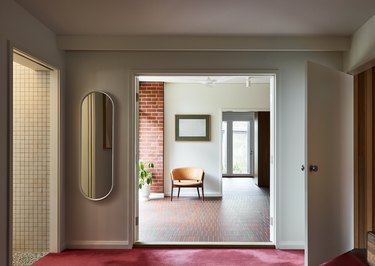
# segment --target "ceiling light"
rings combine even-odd
[[[251,77],[247,77],[246,80],[246,86],[247,88],[251,87],[252,83],[251,82]]]

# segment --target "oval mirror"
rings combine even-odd
[[[113,131],[114,125],[113,121],[114,105],[112,99],[108,94],[101,92],[91,92],[83,98],[81,105],[81,121],[80,174],[80,187],[81,191],[86,198],[93,200],[100,200],[105,198],[111,193],[113,186],[113,140],[114,142]]]

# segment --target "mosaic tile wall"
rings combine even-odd
[[[36,71],[14,62],[13,67],[14,82],[13,83],[13,251],[17,252],[22,251],[47,251],[49,246],[49,182],[50,170],[49,163],[50,153],[49,149],[50,145],[50,75],[49,71]]]

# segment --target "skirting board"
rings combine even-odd
[[[279,249],[284,250],[282,249],[289,250],[303,250],[305,245],[305,243],[303,242],[292,242],[284,241],[286,242],[281,242],[277,243],[276,248]]]
[[[196,191],[197,190],[190,192],[183,192],[183,189],[181,189],[180,197],[197,197],[198,195]],[[211,192],[205,192],[205,197],[222,197],[222,195],[221,193]],[[173,194],[174,197],[177,197],[177,190],[176,188]],[[170,191],[169,193],[165,193],[165,197],[166,196],[170,197]]]
[[[65,245],[67,249],[131,249],[131,245],[130,247],[128,241],[73,241],[71,242],[70,242]]]
[[[164,193],[151,193],[149,197],[151,199],[159,199],[164,198]]]

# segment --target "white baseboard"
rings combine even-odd
[[[198,197],[198,195],[195,189],[195,192],[182,192],[182,190],[181,189],[180,197]],[[222,197],[222,195],[221,193],[211,192],[205,192],[205,197]],[[174,197],[177,197],[177,189],[173,194]],[[165,197],[166,196],[170,197],[172,195],[169,193],[165,193]]]
[[[64,242],[60,243],[60,244],[58,252],[62,252],[63,250],[67,249],[67,246],[65,242]]]
[[[165,193],[151,193],[149,197],[149,199],[161,199],[165,197],[164,194]]]
[[[65,245],[67,249],[130,249],[129,242],[127,241],[71,241]]]
[[[284,241],[277,243],[276,249],[283,249],[287,250],[290,249],[303,250],[305,245],[305,243],[304,242],[294,241],[296,242],[290,241]]]

